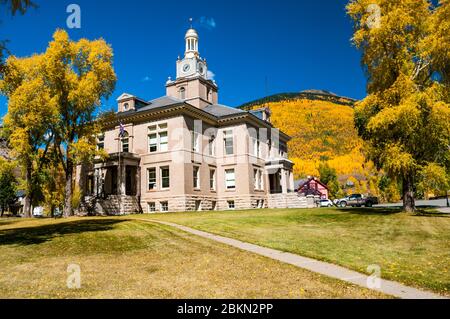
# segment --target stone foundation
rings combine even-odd
[[[241,210],[265,208],[276,208],[280,209],[287,208],[305,208],[312,207],[313,199],[308,199],[305,197],[298,197],[296,193],[289,193],[285,194],[256,194],[240,196],[228,196],[217,199],[217,197],[196,195],[177,196],[168,198],[164,197],[139,201],[136,196],[127,196],[111,195],[104,199],[86,196],[78,212],[78,215],[107,215],[111,216],[118,215],[125,215],[143,213],[150,213],[148,209],[148,203],[151,202],[155,203],[155,213],[161,212],[161,202],[168,202],[168,212],[188,212],[217,210],[221,211],[234,210]],[[231,201],[234,202],[234,208],[230,208]]]
[[[105,199],[93,197],[85,197],[84,200],[80,206],[78,213],[78,215],[107,215],[109,216],[126,215],[141,213],[142,209],[136,196],[114,195],[109,195]]]

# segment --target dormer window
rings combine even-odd
[[[129,109],[129,103],[124,103],[123,108],[124,111],[128,111]]]

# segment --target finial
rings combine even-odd
[[[193,17],[189,18],[190,26],[191,30],[193,27],[193,18],[191,18]]]

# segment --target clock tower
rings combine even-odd
[[[178,58],[176,65],[176,77],[175,81],[169,80],[166,84],[167,95],[181,99],[188,103],[200,108],[202,108],[208,105],[217,104],[218,100],[218,96],[217,94],[218,88],[214,81],[208,79],[208,67],[205,59],[202,59],[199,54],[198,47],[199,39],[197,31],[190,26],[185,36],[185,54],[183,59]]]

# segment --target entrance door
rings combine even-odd
[[[269,179],[270,193],[274,194],[281,193],[280,180],[280,176],[279,172],[277,172],[273,174],[269,174]]]
[[[136,167],[132,166],[126,166],[126,178],[125,183],[126,191],[126,195],[131,196],[135,196],[136,194]]]

